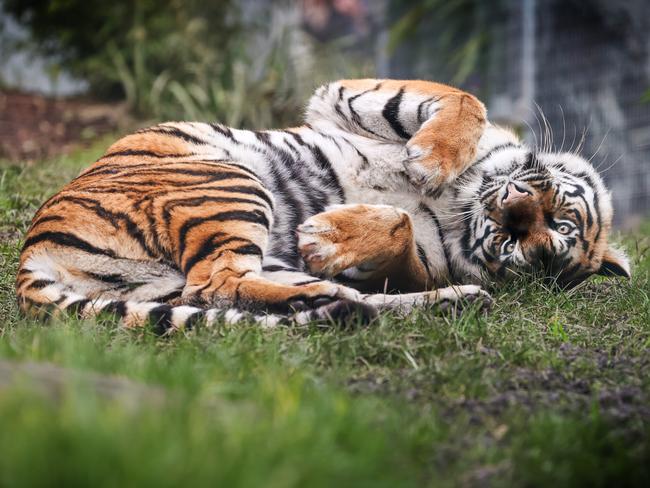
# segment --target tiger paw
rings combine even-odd
[[[480,287],[475,285],[463,285],[459,286],[452,286],[436,290],[431,293],[431,300],[430,304],[434,305],[435,309],[444,314],[448,314],[457,317],[466,309],[476,307],[479,311],[486,312],[491,308],[493,301],[490,295]]]
[[[322,307],[318,312],[325,318],[339,327],[343,329],[350,329],[359,326],[367,325],[377,318],[378,312],[376,308],[371,305],[357,301],[347,300],[339,300],[338,302]]]
[[[341,300],[352,301],[360,301],[361,295],[358,291],[348,287],[328,282],[314,283],[316,284],[304,285],[305,292],[291,298],[287,303],[290,310],[295,311],[300,311],[320,308],[331,304]]]
[[[386,263],[402,255],[412,241],[412,224],[407,212],[392,206],[382,205],[358,205],[339,205],[310,218],[298,227],[298,248],[310,272],[330,277],[334,276],[347,269],[357,266],[363,266],[367,268],[380,268]]]
[[[437,195],[448,185],[454,181],[469,164],[474,153],[470,151],[463,151],[448,142],[440,141],[427,148],[423,148],[416,144],[408,144],[404,165],[407,176],[413,186],[426,195]]]
[[[475,158],[478,144],[486,125],[486,108],[478,99],[468,94],[456,93],[445,96],[436,114],[407,142],[404,166],[411,183],[425,195],[439,194],[448,184],[452,182],[470,166]]]

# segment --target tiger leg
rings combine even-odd
[[[443,84],[417,80],[396,80],[357,79],[337,81],[320,88],[311,99],[307,112],[307,122],[316,123],[323,118],[340,121],[341,126],[360,135],[379,140],[405,144],[405,171],[411,182],[425,194],[434,194],[442,187],[455,179],[473,163],[479,142],[487,123],[485,106],[473,95]]]
[[[360,281],[362,289],[389,289],[405,291],[421,291],[433,286],[426,269],[418,257],[411,218],[406,211],[387,205],[376,205],[354,204],[335,206],[310,218],[298,228],[299,250],[311,272],[328,277],[332,277],[345,273],[344,277]]]
[[[363,290],[385,289],[418,292],[397,294],[373,293],[364,295],[362,301],[380,310],[392,310],[407,312],[418,307],[435,305],[441,310],[459,311],[464,305],[478,301],[484,309],[491,304],[491,297],[477,285],[450,286],[427,291],[434,285],[417,253],[411,220],[407,212],[391,205],[340,205],[312,217],[299,227],[299,249],[307,265],[312,272],[326,276],[353,277],[361,278],[359,288]]]
[[[357,300],[360,296],[356,290],[326,280],[294,284],[277,282],[263,275],[262,260],[267,246],[272,218],[271,211],[258,204],[258,208],[244,207],[251,204],[241,204],[239,210],[224,211],[220,206],[217,211],[209,205],[197,206],[175,206],[169,224],[170,236],[179,240],[174,247],[178,250],[179,268],[185,273],[186,283],[181,298],[188,303],[235,303],[239,305],[258,306],[282,311],[290,309],[294,302],[300,302],[312,307],[317,307],[338,299]]]
[[[453,92],[440,97],[440,108],[411,138],[406,144],[407,156],[405,167],[410,180],[424,192],[433,194],[454,181],[474,162],[479,142],[486,125],[486,113],[484,105],[472,95],[462,92]]]
[[[384,294],[380,293],[363,295],[362,301],[380,311],[395,311],[403,313],[407,313],[419,307],[434,307],[443,312],[448,312],[455,315],[466,307],[476,303],[478,309],[487,310],[492,306],[492,299],[488,293],[477,285],[455,285],[424,292],[400,294]]]
[[[323,279],[299,270],[290,266],[278,259],[271,257],[265,257],[262,270],[262,277],[276,283],[297,286],[301,286],[318,283],[323,281]],[[309,302],[297,299],[291,302],[290,307],[295,311],[305,310],[309,308]]]

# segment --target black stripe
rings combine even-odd
[[[175,290],[165,295],[159,296],[152,300],[152,301],[157,302],[167,302],[173,299],[180,297],[182,294],[182,290],[178,289],[180,290]]]
[[[183,272],[187,275],[196,264],[206,258],[225,245],[234,241],[239,241],[250,242],[250,240],[245,238],[232,236],[215,242],[215,238],[222,237],[227,234],[222,232],[218,232],[205,239],[197,251],[193,255],[186,259],[183,265]],[[180,255],[181,260],[184,255]]]
[[[355,124],[364,131],[379,138],[385,141],[386,137],[381,135],[376,132],[365,126],[360,115],[353,107],[351,102],[357,97],[349,97],[348,100],[348,104],[349,110],[352,116],[352,118]]]
[[[446,267],[450,276],[453,280],[453,271],[451,263],[451,259],[449,255],[449,251],[446,244],[441,228],[440,222],[437,216],[434,211],[427,206],[422,203],[419,208],[423,211],[428,214],[433,221],[440,242],[442,247]]]
[[[336,137],[326,133],[319,132],[318,134],[319,136],[327,139],[336,146],[339,151],[342,151],[341,146],[339,142],[339,137]]]
[[[339,136],[340,138],[356,151],[357,155],[362,159],[362,164],[361,169],[364,169],[368,167],[369,163],[367,156],[366,156],[353,144],[346,138],[342,136]]]
[[[258,133],[257,139],[264,144],[264,149],[251,144],[246,144],[243,146],[262,155],[267,159],[267,168],[269,176],[272,178],[270,185],[274,190],[274,194],[281,198],[285,199],[286,203],[281,206],[287,206],[294,210],[290,224],[290,228],[295,228],[300,222],[304,221],[304,213],[302,204],[309,204],[306,193],[303,198],[298,198],[291,192],[287,182],[287,175],[283,174],[277,163],[279,162],[282,169],[289,171],[291,180],[295,180],[299,189],[304,193],[309,187],[309,184],[303,177],[302,173],[297,170],[295,166],[296,160],[286,151],[270,143],[265,134],[260,137]],[[297,140],[302,138],[296,136]],[[317,209],[314,213],[318,213]]]
[[[475,165],[483,162],[489,158],[495,153],[508,148],[520,148],[521,146],[508,142],[510,143],[505,143],[497,146],[493,148],[485,155],[478,160],[473,163],[473,165]]]
[[[171,218],[171,214],[176,208],[183,207],[194,207],[201,206],[209,202],[212,203],[240,203],[254,205],[259,208],[265,208],[260,202],[250,199],[231,197],[223,197],[201,196],[203,197],[188,198],[176,200],[168,200],[163,207],[162,214],[164,220],[168,225]]]
[[[151,310],[148,314],[149,323],[151,324],[153,332],[157,335],[164,335],[172,326],[173,307],[169,305],[163,304]]]
[[[537,155],[530,151],[527,155],[523,165],[521,166],[522,170],[537,170],[539,167],[539,163],[537,159]]]
[[[319,282],[323,281],[317,278],[312,278],[314,279],[310,279],[302,281],[297,282],[292,284],[292,286],[301,286]]]
[[[28,248],[38,243],[46,241],[63,246],[71,247],[93,254],[105,255],[111,257],[117,257],[115,253],[111,250],[99,248],[71,234],[63,232],[52,232],[46,231],[31,237],[24,242],[23,251]]]
[[[77,318],[81,320],[85,306],[90,302],[90,299],[81,299],[71,303],[65,309],[66,313],[70,314]]]
[[[574,175],[578,178],[582,178],[592,190],[594,198],[593,199],[594,211],[596,215],[596,222],[598,226],[598,230],[593,241],[597,242],[601,234],[602,226],[602,219],[600,210],[599,205],[599,198],[597,190],[594,182],[592,178],[586,173],[583,172],[576,175]],[[591,215],[589,208],[585,200],[585,204],[587,207],[588,216]]]
[[[394,236],[397,231],[402,228],[406,227],[409,223],[409,219],[401,219],[399,222],[390,229],[389,234],[391,237]]]
[[[400,106],[404,92],[404,87],[402,87],[395,96],[394,96],[386,103],[382,112],[383,117],[387,120],[391,127],[397,135],[404,139],[410,139],[411,135],[406,131],[399,119],[399,114]]]
[[[168,135],[182,139],[187,142],[199,145],[207,145],[207,142],[195,136],[191,135],[180,129],[173,127],[164,127],[159,126],[152,128],[143,130],[138,133],[158,133]]]
[[[180,229],[179,234],[179,256],[183,255],[186,244],[186,239],[187,235],[192,228],[207,222],[241,221],[258,224],[263,226],[268,230],[270,225],[269,221],[264,213],[256,210],[252,211],[244,211],[239,210],[235,211],[227,211],[204,217],[197,217],[186,220]]]
[[[345,86],[340,86],[338,92],[338,99],[334,106],[336,112],[341,116],[343,120],[348,121],[349,119],[343,112],[341,108],[340,104],[343,99],[343,94],[345,90]]]
[[[196,312],[191,315],[185,320],[184,329],[188,331],[192,330],[200,323],[205,320],[206,314],[206,310],[201,310]]]
[[[240,169],[244,169],[232,164],[229,159],[204,159],[194,161],[190,160],[178,160],[161,163],[152,163],[126,164],[120,163],[106,163],[94,166],[88,169],[73,180],[74,182],[87,177],[105,174],[115,174],[122,173],[122,175],[127,176],[146,174],[144,171],[137,171],[145,168],[152,172],[158,168],[164,168],[172,174],[174,170],[179,171],[175,166],[179,165],[184,166],[205,166],[222,169],[223,166],[236,166]],[[179,158],[184,155],[178,155]]]
[[[109,283],[117,284],[121,284],[125,283],[123,275],[117,273],[111,274],[102,274],[86,271],[85,274],[93,279],[104,282]]]
[[[416,245],[418,257],[423,265],[432,284],[433,284],[433,276],[430,269],[429,262],[428,257],[427,259],[426,253],[422,245],[418,243],[416,243]]]
[[[268,145],[272,145],[270,141],[270,136],[267,132],[261,131],[253,131],[254,134],[258,140]]]
[[[209,125],[213,130],[219,134],[228,138],[234,142],[238,142],[234,137],[232,131],[229,127],[220,125],[215,123],[210,123]]]
[[[82,173],[72,180],[72,182],[77,182],[91,176],[95,176],[107,174],[115,174],[140,168],[152,168],[152,163],[131,164],[127,165],[120,163],[117,164],[113,163],[104,163],[95,165],[82,172]]]
[[[88,198],[76,197],[64,195],[53,201],[50,205],[57,203],[64,202],[75,204],[95,213],[98,217],[110,223],[115,229],[119,229],[121,223],[123,223],[128,235],[137,241],[140,246],[150,257],[154,257],[156,254],[147,243],[143,232],[127,214],[123,212],[113,212],[105,208],[99,201]]]
[[[473,252],[470,246],[470,239],[472,235],[472,227],[474,226],[476,217],[473,214],[470,219],[466,218],[464,220],[464,226],[463,233],[461,239],[461,249],[465,257],[469,260]],[[461,206],[461,210],[460,215],[467,215],[467,212],[471,211],[472,205],[471,203],[467,203]]]
[[[117,300],[109,303],[101,309],[101,313],[105,312],[114,314],[120,318],[124,318],[126,314],[126,302],[121,300]]]
[[[113,157],[122,156],[144,156],[156,158],[175,158],[186,157],[192,155],[189,153],[180,154],[170,153],[166,154],[147,150],[140,150],[128,149],[126,150],[116,151],[103,155],[100,160]]]
[[[327,173],[329,182],[334,186],[334,189],[339,199],[339,203],[345,201],[345,195],[339,179],[332,167],[331,163],[320,148],[315,145],[309,145],[310,149],[314,155],[314,159],[318,167]]]
[[[299,145],[303,146],[307,146],[307,144],[302,137],[298,134],[292,131],[286,130],[282,131],[287,134],[293,138]]]
[[[245,172],[250,175],[250,176],[256,180],[260,180],[257,174],[251,169],[241,164],[238,164],[231,161],[225,161],[221,164],[234,167]]]
[[[431,97],[419,103],[417,110],[417,119],[419,124],[423,124],[424,122],[430,118],[430,116],[426,117],[425,119],[423,110],[425,105],[438,100],[440,98],[438,97]]]
[[[266,265],[268,266],[263,266],[262,270],[266,272],[271,272],[288,271],[293,272],[298,271],[294,268],[288,267],[280,265]]]
[[[286,138],[284,139],[283,140],[284,144],[290,149],[293,155],[294,159],[299,160],[300,160],[302,155],[300,151],[294,144],[290,139]]]
[[[269,206],[272,210],[274,208],[274,204],[271,198],[268,193],[261,189],[256,187],[248,186],[229,186],[227,187],[220,187],[215,190],[219,190],[217,191],[236,193],[251,194],[259,197],[265,201]]]
[[[255,132],[259,141],[278,158],[284,168],[290,172],[291,180],[296,182],[304,195],[302,199],[295,201],[299,204],[307,205],[311,206],[310,213],[314,214],[323,211],[329,202],[328,196],[324,192],[319,189],[314,187],[309,178],[305,178],[303,173],[305,169],[308,169],[308,165],[297,165],[297,160],[286,150],[271,143],[268,133]],[[304,221],[303,209],[299,206],[293,206],[297,214],[297,223]],[[269,162],[274,172],[273,175],[277,176],[278,173],[272,158]],[[328,177],[332,177],[328,172]],[[315,175],[317,178],[321,175]],[[295,229],[295,226],[290,227]]]
[[[237,254],[246,255],[255,255],[261,257],[264,255],[260,247],[252,243],[251,244],[245,245],[234,249],[230,249],[230,251]]]
[[[35,280],[30,283],[27,287],[29,289],[37,289],[39,290],[44,288],[50,285],[55,283],[56,282],[52,280],[42,279],[38,279],[40,280]]]
[[[590,228],[594,222],[592,213],[588,203],[584,195],[585,193],[584,187],[578,183],[574,182],[570,183],[576,190],[572,192],[565,192],[564,195],[568,197],[575,198],[579,198],[583,202],[585,209],[587,220],[587,227]]]
[[[362,121],[361,117],[357,111],[353,108],[352,103],[358,98],[368,93],[379,90],[382,84],[380,81],[374,88],[366,90],[358,94],[348,98],[348,107],[354,121],[361,129],[382,139],[386,139],[384,137],[378,134],[365,126]]]
[[[49,216],[45,216],[34,219],[31,225],[32,229],[38,225],[40,225],[46,222],[59,221],[65,220],[66,219],[62,216],[58,215],[47,215]]]
[[[189,169],[179,168],[172,167],[175,163],[171,163],[167,165],[155,166],[148,165],[150,169],[135,171],[121,175],[121,178],[138,178],[144,176],[163,176],[167,175],[174,176],[181,175],[207,178],[207,181],[218,181],[231,178],[238,178],[251,179],[251,176],[240,171],[228,171],[221,167],[217,166],[209,170]],[[159,184],[159,179],[153,182]],[[142,184],[143,182],[138,181],[137,184]],[[178,182],[182,184],[188,184],[185,182]],[[196,184],[195,181],[190,184]]]

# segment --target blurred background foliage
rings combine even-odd
[[[92,136],[112,130],[122,132],[133,128],[120,122],[132,116],[138,126],[162,120],[218,121],[241,128],[267,128],[299,124],[305,103],[317,85],[341,77],[422,78],[453,84],[476,94],[487,103],[492,121],[515,127],[531,144],[556,133],[559,145],[584,138],[583,152],[605,169],[616,164],[616,171],[602,171],[614,193],[617,216],[632,216],[650,211],[650,110],[650,2],[646,0],[305,0],[39,0],[0,0],[0,77],[6,80],[0,94],[0,156],[24,160],[57,152],[43,149],[51,140],[67,146],[79,138],[79,127]],[[99,118],[94,107],[72,107],[70,99],[38,98],[39,89],[32,72],[24,69],[22,79],[9,77],[11,62],[19,68],[39,58],[57,88],[53,94],[84,94],[89,102],[109,102]],[[33,55],[18,55],[19,48],[32,50]]]
[[[425,78],[435,71],[437,79],[461,85],[473,75],[482,73],[489,62],[491,27],[500,14],[504,0],[390,0],[379,2],[304,0],[299,2],[283,0],[253,1],[221,0],[210,2],[194,0],[1,0],[0,7],[30,31],[21,45],[57,61],[50,66],[51,71],[63,70],[87,82],[92,96],[107,100],[126,100],[134,116],[146,119],[168,119],[219,120],[231,125],[251,128],[298,123],[304,102],[315,86],[326,80],[341,77],[376,76],[376,46],[363,46],[363,40],[374,39],[382,29],[386,35],[385,54],[394,58],[392,71],[409,71]],[[296,19],[298,4],[307,19]],[[436,38],[435,48],[428,41],[433,31]],[[430,56],[432,51],[449,53],[444,56]],[[395,19],[385,26],[386,18]]]
[[[362,74],[363,65],[337,51],[313,43],[282,8],[290,2],[275,1],[261,2],[174,0],[4,0],[3,9],[30,30],[30,38],[21,45],[57,60],[56,66],[87,82],[92,96],[107,100],[125,100],[137,118],[165,120],[172,119],[219,120],[230,125],[246,127],[263,127],[296,124],[300,118],[304,101],[319,82],[345,73]],[[318,63],[312,62],[317,49]]]
[[[425,70],[437,73],[437,77],[456,85],[464,84],[471,75],[485,74],[489,68],[492,40],[496,28],[501,28],[507,1],[501,0],[393,0],[390,5],[390,16],[396,19],[390,30],[388,45],[389,52],[394,53],[399,52],[400,64],[411,67],[418,65],[418,60],[425,60],[427,64]],[[435,45],[425,40],[435,38]],[[438,56],[438,52],[444,52],[446,56]],[[407,40],[409,47],[403,48]]]

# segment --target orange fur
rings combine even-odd
[[[436,97],[440,107],[433,118],[423,124],[407,143],[407,147],[413,156],[413,162],[420,164],[430,177],[429,186],[436,188],[452,181],[466,169],[474,159],[478,142],[488,121],[485,106],[475,96],[444,84],[419,80],[383,80],[363,79],[361,80],[342,80],[340,85],[357,93],[374,89],[380,83],[377,91],[393,93],[400,90],[430,97]]]
[[[428,289],[433,285],[417,254],[412,221],[408,214],[393,207],[360,204],[340,207],[318,214],[307,221],[306,226],[300,226],[299,231],[307,231],[307,226],[316,230],[307,240],[300,239],[299,249],[311,271],[330,277],[334,276],[349,268],[371,263],[374,268],[373,275],[365,284],[367,289],[397,289],[405,291],[419,291]]]

